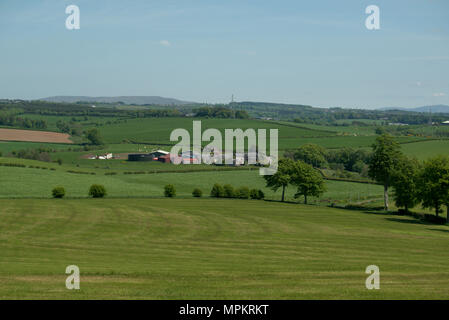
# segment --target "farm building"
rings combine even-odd
[[[113,154],[111,153],[107,153],[102,155],[97,155],[89,157],[89,159],[93,159],[108,160],[113,158]]]
[[[443,125],[449,125],[449,120],[447,121],[442,122]]]
[[[155,161],[169,162],[170,156],[169,157],[169,152],[167,152],[163,150],[157,150],[146,154],[129,154],[128,157],[128,161]],[[168,161],[167,160],[168,157]]]

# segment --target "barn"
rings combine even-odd
[[[141,154],[129,154],[128,157],[128,161],[157,161],[168,162],[170,161],[166,161],[167,156],[169,160],[169,152],[162,150],[157,150],[151,152],[147,154],[139,153]]]

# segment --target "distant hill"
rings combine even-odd
[[[76,103],[78,102],[99,103],[118,103],[140,105],[181,105],[192,104],[193,102],[184,101],[172,98],[168,98],[157,96],[128,96],[106,97],[100,97],[78,96],[54,96],[50,97],[39,99],[39,100],[51,102]]]
[[[395,110],[405,111],[414,112],[429,112],[430,109],[433,113],[449,113],[449,106],[447,105],[433,105],[431,106],[425,106],[413,108],[409,108],[393,107],[380,108],[379,110],[384,110],[388,111]]]

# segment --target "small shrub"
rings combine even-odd
[[[65,195],[65,191],[64,187],[60,186],[56,186],[58,187],[53,188],[52,193],[53,198],[63,198]]]
[[[236,197],[240,199],[248,199],[249,197],[249,188],[247,187],[241,187],[237,189],[235,193],[236,193]]]
[[[106,191],[105,187],[102,185],[96,184],[92,184],[89,190],[89,195],[94,198],[101,198],[105,196],[107,194]]]
[[[61,158],[58,158],[56,162],[60,165],[62,165],[63,162]]]
[[[165,197],[172,197],[176,196],[176,190],[174,186],[170,184],[169,184],[164,187],[164,193]]]
[[[198,188],[195,188],[192,192],[193,197],[201,197],[202,195],[202,190]]]
[[[264,199],[264,195],[265,196],[262,190],[258,189],[251,189],[249,193],[251,199],[260,200]]]
[[[223,187],[219,184],[215,183],[217,184],[214,184],[210,193],[210,196],[213,197],[219,198],[224,196],[224,191]]]
[[[235,196],[235,192],[233,186],[229,184],[227,184],[223,186],[224,196],[224,197],[229,198],[234,198]]]
[[[251,199],[253,199],[257,200],[258,198],[258,190],[256,189],[251,189],[249,194]]]

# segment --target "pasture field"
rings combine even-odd
[[[435,156],[442,155],[449,156],[449,140],[433,140],[429,141],[419,142],[414,143],[402,144],[401,146],[402,150],[406,155],[413,156],[420,160],[424,160]]]
[[[306,128],[314,130],[320,130],[332,132],[335,134],[344,135],[352,135],[356,134],[358,136],[370,136],[375,135],[376,126],[372,125],[369,121],[366,126],[354,125],[350,125],[348,122],[348,125],[324,125],[305,123],[299,123],[283,121],[278,122],[299,127]],[[364,122],[368,120],[360,120],[360,122]]]
[[[97,175],[70,173],[66,171],[74,169],[67,166],[60,166],[56,164],[47,164],[48,169],[34,168],[28,168],[0,166],[0,198],[51,198],[51,188],[61,185],[66,189],[66,197],[87,197],[87,191],[90,185],[96,183],[104,184],[110,198],[135,197],[161,197],[163,193],[163,187],[167,184],[173,184],[177,191],[177,197],[186,198],[191,198],[193,189],[198,187],[203,190],[203,197],[209,197],[209,193],[214,183],[230,184],[235,187],[246,186],[263,190],[268,200],[281,200],[281,190],[275,192],[265,186],[265,181],[259,174],[258,169],[249,170],[245,168],[227,171],[174,172],[166,173],[156,173],[134,174],[125,174],[121,172],[115,175],[104,175],[104,171],[97,170]],[[337,205],[351,203],[355,204],[366,202],[380,204],[382,197],[382,187],[378,185],[338,181],[326,181],[327,191],[320,199],[311,197],[309,201],[316,204],[329,205],[333,203]],[[293,199],[296,189],[292,187],[286,189],[286,201],[304,201],[301,199]],[[41,161],[23,160],[19,163],[35,166],[43,166]],[[198,166],[187,165],[183,166],[171,166],[187,170]],[[4,158],[0,158],[0,163],[9,163]]]
[[[69,148],[73,148],[74,146],[67,144],[63,144],[35,142],[27,142],[7,141],[0,141],[0,151],[4,156],[8,154],[9,152],[22,150],[29,149],[36,149],[41,147],[46,148],[50,148],[56,150],[66,150]]]
[[[245,200],[186,199],[66,199],[61,200],[49,199],[2,199],[0,203],[0,299],[449,299],[449,251],[443,249],[449,245],[449,229],[445,226],[425,224],[411,218],[370,212],[343,210],[324,207]],[[66,290],[65,285],[65,268],[73,263],[80,268],[80,290]],[[380,266],[381,290],[367,290],[365,268],[373,264]]]

